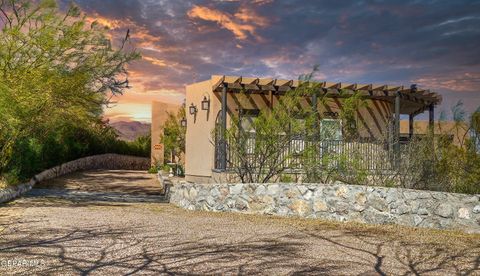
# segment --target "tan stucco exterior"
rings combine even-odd
[[[208,80],[186,86],[186,113],[187,120],[186,143],[185,170],[186,180],[199,183],[205,183],[215,181],[217,173],[213,172],[215,160],[215,148],[212,134],[221,109],[221,92],[213,92],[212,88],[218,81],[220,76],[213,76]],[[387,133],[389,122],[393,115],[393,103],[379,99],[366,99],[364,105],[358,109],[357,118],[357,123],[360,133],[363,137],[378,138],[383,138]],[[228,109],[227,124],[227,128],[229,126],[232,114],[238,114],[240,109],[254,109],[263,110],[278,104],[280,95],[273,95],[268,93],[262,94],[227,93],[227,105]],[[328,98],[323,101],[319,101],[317,105],[319,113],[321,117],[329,116],[328,112],[336,112],[340,114],[343,98]],[[201,109],[201,101],[206,97],[210,99],[210,108],[209,112]],[[312,108],[310,97],[305,99],[301,104],[306,108]],[[189,114],[189,108],[192,104],[197,107],[197,111],[196,115]]]
[[[152,101],[152,112],[151,135],[151,161],[152,165],[163,164],[164,154],[163,146],[157,146],[161,144],[160,142],[160,138],[163,133],[163,126],[168,117],[168,112],[174,113],[176,114],[181,106],[181,105],[163,102],[157,101]]]
[[[214,166],[214,145],[212,139],[212,132],[215,127],[216,116],[220,109],[220,104],[212,90],[211,80],[205,81],[186,86],[186,116],[187,120],[186,141],[185,150],[186,154],[185,159],[185,172],[187,181],[195,180],[201,182],[208,181],[212,174],[212,169]],[[210,111],[201,110],[201,102],[205,96],[210,100]],[[198,112],[194,115],[189,114],[189,108],[192,103],[197,107]]]
[[[453,144],[460,146],[464,146],[467,138],[469,138],[468,133],[468,126],[464,123],[458,123],[451,121],[436,121],[434,124],[434,135],[447,135],[451,137]],[[429,122],[425,120],[415,120],[413,127],[413,135],[424,135],[428,134]],[[409,122],[403,119],[400,123],[400,131],[401,135],[406,136],[409,132]]]

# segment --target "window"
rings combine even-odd
[[[255,133],[254,124],[255,119],[257,118],[259,114],[259,110],[255,109],[244,109],[240,110],[240,126],[241,130],[252,133]]]
[[[255,148],[255,132],[254,122],[258,116],[259,114],[259,110],[255,109],[243,109],[241,110],[240,111],[240,123],[239,121],[241,131],[243,131],[249,134],[249,137],[247,138],[245,148],[246,146],[245,153],[248,154],[254,154]]]
[[[291,148],[293,153],[296,154],[301,154],[305,149],[305,135],[303,132],[306,122],[304,118],[300,117],[296,118],[295,119],[295,124],[294,129],[292,129],[293,133],[293,137],[291,141]],[[302,130],[302,132],[297,132],[298,129]]]
[[[337,119],[322,119],[320,123],[320,131],[321,139],[324,140],[342,140],[342,127],[341,120]]]

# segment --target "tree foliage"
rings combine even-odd
[[[306,137],[311,137],[319,129],[313,127],[317,114],[310,109],[303,109],[301,105],[302,98],[315,92],[317,84],[310,82],[313,73],[302,77],[302,84],[299,88],[289,91],[279,99],[279,103],[270,109],[260,110],[258,116],[244,120],[243,114],[232,116],[230,126],[223,135],[218,127],[213,134],[215,140],[224,139],[228,145],[231,156],[229,167],[231,167],[239,180],[245,183],[263,183],[275,180],[279,180],[281,176],[300,161],[299,157],[302,145],[297,145],[298,149],[291,151],[284,150],[292,147],[292,141],[300,141]]]
[[[101,120],[104,105],[107,104],[112,95],[121,94],[124,89],[128,87],[126,64],[140,57],[135,50],[125,50],[128,46],[128,36],[115,49],[106,35],[105,29],[94,22],[89,24],[76,5],[72,4],[65,13],[59,10],[55,0],[42,0],[37,2],[25,0],[0,0],[0,24],[1,28],[0,51],[0,174],[15,170],[22,170],[19,165],[26,166],[22,161],[21,151],[28,150],[34,153],[46,155],[56,150],[45,148],[46,145],[62,147],[65,137],[71,137],[71,141],[80,141],[87,133],[93,135],[104,135],[104,131],[111,132]],[[90,150],[80,148],[95,146],[77,143],[74,156]],[[61,160],[73,157],[66,152]]]
[[[160,137],[160,140],[164,147],[164,160],[169,161],[176,162],[171,158],[173,157],[181,163],[184,163],[183,157],[185,153],[185,142],[186,128],[181,125],[181,121],[185,116],[185,107],[183,106],[176,112],[178,113],[167,112],[167,119],[163,126],[163,133]]]

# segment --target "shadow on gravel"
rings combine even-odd
[[[29,198],[61,199],[77,202],[89,201],[98,202],[105,202],[146,203],[167,203],[169,200],[169,196],[160,194],[156,195],[148,194],[133,194],[126,192],[95,192],[74,190],[58,189],[31,189],[24,197]]]
[[[41,189],[63,189],[84,191],[91,192],[117,192],[135,194],[158,195],[162,193],[161,187],[154,175],[141,171],[115,170],[92,170],[88,171],[78,172],[63,176],[36,184],[34,188]]]
[[[185,241],[170,245],[161,244],[170,240],[176,236],[159,234],[136,239],[129,236],[133,229],[129,227],[113,229],[106,226],[93,228],[64,230],[54,229],[45,229],[46,232],[56,231],[55,237],[47,239],[40,238],[46,233],[31,233],[27,239],[18,239],[13,243],[5,244],[0,241],[0,250],[5,253],[5,258],[11,253],[26,259],[40,259],[46,262],[43,267],[35,267],[35,273],[46,274],[62,271],[71,271],[83,275],[108,271],[117,272],[128,275],[138,272],[146,273],[179,274],[199,273],[204,274],[232,273],[239,274],[263,274],[268,271],[282,269],[290,270],[300,264],[297,256],[299,243],[291,242],[278,242],[273,239],[262,239],[249,242],[226,244],[211,243],[208,239],[200,241]],[[325,262],[314,264],[308,264],[304,262],[298,270],[303,274],[310,272],[317,274],[330,274],[335,272],[337,265]],[[101,238],[109,239],[109,243],[99,248],[94,241]],[[148,242],[150,240],[160,243],[159,250],[152,250]],[[79,250],[92,253],[82,254]],[[75,257],[70,253],[76,252]],[[139,232],[143,229],[134,229]],[[119,251],[118,246],[122,245]]]
[[[442,245],[441,242],[426,242],[422,240],[417,242],[412,242],[402,241],[397,238],[380,235],[383,238],[377,240],[378,236],[368,231],[347,231],[340,231],[337,235],[322,235],[321,233],[310,231],[303,231],[307,236],[323,240],[341,250],[349,251],[351,255],[361,256],[373,264],[373,270],[370,272],[380,275],[389,275],[393,273],[387,267],[384,263],[394,260],[401,271],[400,275],[422,275],[426,274],[455,275],[480,275],[480,243],[473,244],[469,247],[449,248]],[[365,246],[360,247],[355,244],[362,244]],[[352,237],[356,241],[352,244]]]
[[[399,242],[394,239],[383,238],[376,243],[375,237],[368,233],[343,231],[328,232],[320,231],[299,231],[294,233],[273,236],[255,235],[238,242],[220,242],[214,233],[198,240],[191,238],[187,239],[174,233],[150,232],[150,228],[133,225],[115,229],[106,224],[100,226],[68,229],[62,228],[47,228],[7,234],[0,242],[0,251],[5,259],[21,256],[25,259],[39,259],[45,261],[45,265],[31,268],[20,267],[18,272],[33,272],[37,274],[49,274],[64,271],[77,273],[82,275],[112,273],[128,275],[140,272],[150,274],[280,274],[309,275],[342,275],[346,274],[367,275],[419,275],[424,273],[437,274],[478,275],[480,246],[473,244],[470,248],[459,250],[445,249],[432,244]],[[312,239],[322,242],[324,250],[318,251],[319,257],[306,257],[305,251]],[[345,255],[343,260],[332,261],[324,251]],[[148,233],[142,236],[137,233]]]

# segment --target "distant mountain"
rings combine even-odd
[[[132,141],[141,136],[144,136],[150,133],[150,124],[148,123],[144,123],[136,121],[120,121],[116,122],[113,122],[109,123],[112,127],[116,129],[119,136],[119,139],[128,141]]]

